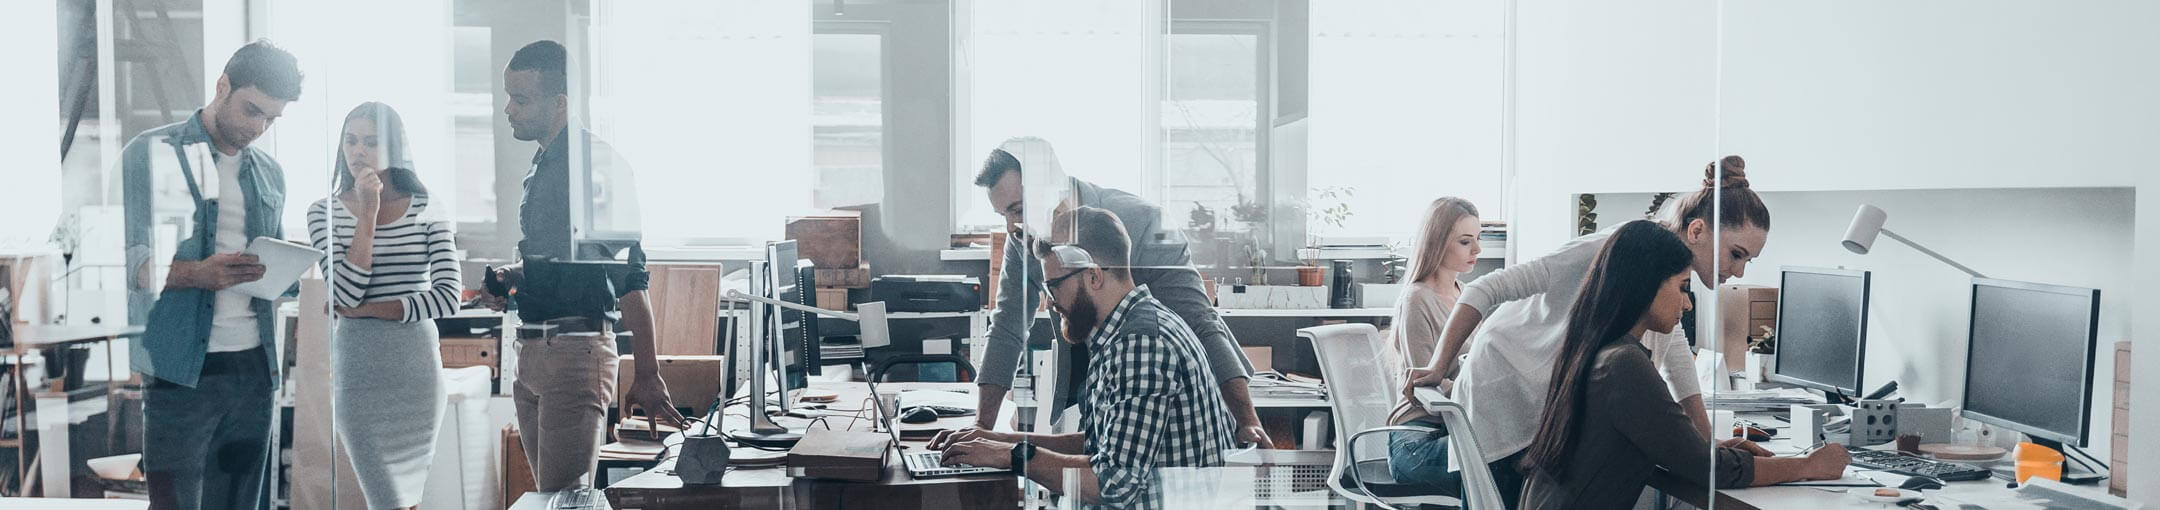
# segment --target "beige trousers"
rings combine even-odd
[[[603,444],[605,412],[613,400],[619,362],[612,333],[572,333],[518,341],[517,376],[513,391],[521,440],[538,492],[553,492],[592,482],[589,477],[596,470],[598,449]]]

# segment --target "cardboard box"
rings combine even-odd
[[[861,254],[861,213],[856,211],[832,211],[815,215],[788,218],[785,230],[786,239],[797,241],[798,253],[800,257],[812,260],[815,267],[841,269],[856,268],[862,265]]]
[[[815,268],[813,277],[817,286],[827,288],[842,288],[846,289],[867,288],[872,277],[868,265],[864,265],[851,268]]]
[[[499,500],[506,510],[521,497],[530,492],[536,492],[536,484],[521,442],[520,433],[515,423],[504,425],[502,431],[501,462],[502,496]]]
[[[500,377],[499,339],[488,337],[442,337],[439,346],[443,368],[461,368],[477,366],[483,366],[490,369],[491,377]]]
[[[848,289],[842,288],[818,287],[815,292],[816,306],[823,309],[838,311],[846,311],[848,307]]]

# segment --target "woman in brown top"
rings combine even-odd
[[[1706,444],[1677,404],[1658,391],[1644,391],[1664,384],[1640,337],[1647,331],[1670,333],[1689,304],[1686,293],[1691,252],[1678,236],[1648,221],[1634,221],[1620,228],[1598,255],[1571,313],[1539,428],[1522,465],[1529,481],[1523,492],[1523,509],[1632,508],[1656,468],[1705,487],[1759,486],[1798,480],[1833,479],[1841,475],[1850,458],[1842,447],[1832,443],[1803,458],[1777,458],[1755,444],[1734,438],[1713,448]]]

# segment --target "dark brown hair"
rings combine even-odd
[[[984,162],[982,168],[973,180],[974,184],[980,187],[988,188],[994,186],[1001,177],[1009,172],[1017,172],[1021,170],[1021,164],[1013,154],[1001,149],[993,149]]]
[[[1609,344],[1627,339],[1632,328],[1641,322],[1667,279],[1688,269],[1694,256],[1677,234],[1653,222],[1638,219],[1623,225],[1609,238],[1599,252],[1568,315],[1568,322],[1546,395],[1546,402],[1534,439],[1521,464],[1526,473],[1537,469],[1557,480],[1564,479],[1568,467],[1566,457],[1574,446],[1580,418],[1588,406],[1588,378],[1599,352]]]
[[[378,102],[367,102],[359,105],[349,112],[340,126],[340,145],[342,141],[343,126],[355,120],[367,119],[374,124],[379,142],[382,146],[383,169],[382,178],[385,185],[415,196],[429,194],[413,169],[403,123],[400,115],[388,105]],[[343,148],[336,151],[336,160],[334,165],[335,193],[342,193],[352,188],[353,180]]]
[[[1059,243],[1079,247],[1087,252],[1097,266],[1122,279],[1130,280],[1129,260],[1130,242],[1127,232],[1118,216],[1108,210],[1089,206],[1082,206],[1056,215],[1052,234],[1036,241],[1034,248],[1036,255],[1043,258],[1051,257],[1051,249]]]
[[[1745,161],[1740,156],[1732,155],[1706,165],[1702,188],[1682,197],[1677,203],[1677,211],[1668,226],[1677,231],[1684,231],[1694,220],[1704,220],[1713,227],[1736,228],[1752,226],[1767,230],[1771,227],[1771,219],[1765,203],[1751,188],[1745,169]],[[1708,221],[1715,210],[1718,214],[1716,221]],[[1721,206],[1712,202],[1713,196]]]

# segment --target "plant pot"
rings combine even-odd
[[[1325,285],[1325,281],[1323,268],[1316,266],[1299,266],[1297,270],[1299,286],[1321,286]]]
[[[1769,374],[1774,368],[1775,364],[1774,354],[1767,354],[1748,352],[1745,370],[1746,376],[1750,382],[1759,383],[1766,381]]]

